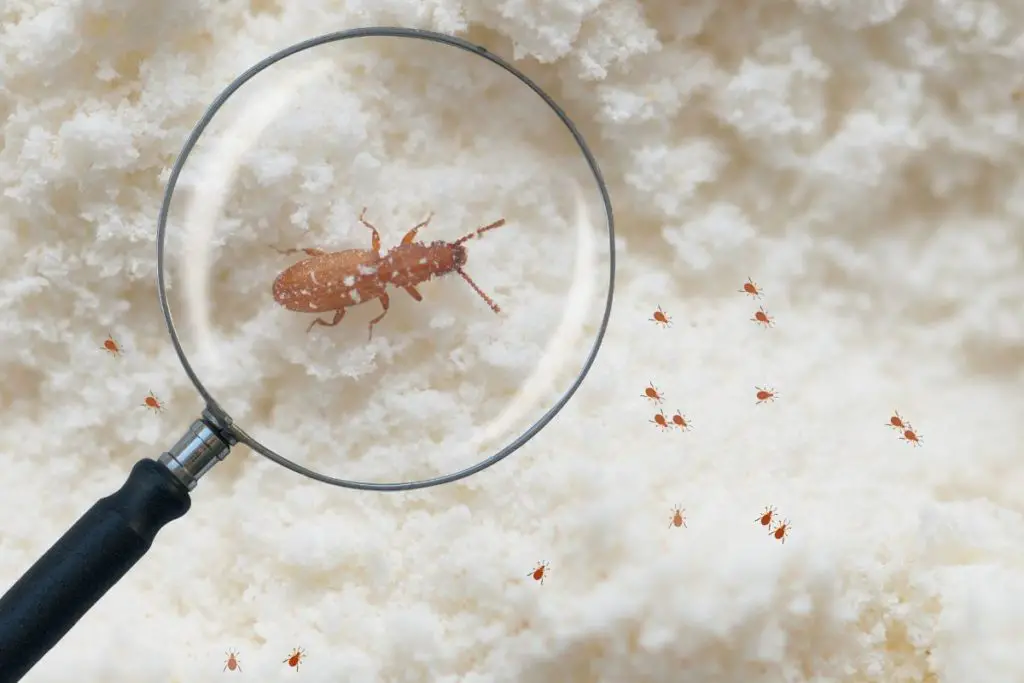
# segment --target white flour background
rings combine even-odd
[[[0,463],[0,584],[10,585],[91,503],[118,487],[134,461],[167,448],[201,407],[169,348],[155,299],[155,222],[167,169],[206,104],[235,74],[278,48],[329,30],[378,24],[413,26],[460,34],[512,59],[551,89],[590,139],[611,187],[620,240],[616,306],[606,342],[591,377],[555,422],[506,463],[466,482],[407,495],[357,494],[306,482],[241,449],[199,484],[189,515],[165,528],[150,552],[27,677],[26,681],[206,681],[233,674],[261,680],[490,682],[1022,681],[1024,631],[1024,210],[1022,106],[1012,95],[1024,82],[1024,5],[1010,1],[788,0],[649,0],[405,0],[295,3],[194,0],[150,6],[125,0],[6,0],[0,7]],[[691,433],[661,433],[648,422],[654,410],[639,395],[650,380],[695,423]],[[737,291],[748,276],[758,281],[777,326],[767,331],[748,321],[758,304]],[[752,521],[768,504],[793,524],[784,546]],[[925,441],[915,450],[883,426],[894,408],[913,422]],[[396,428],[379,444],[382,457],[409,458],[409,437]],[[96,349],[110,330],[130,351],[115,361]],[[356,442],[378,437],[369,413],[348,426]],[[151,389],[168,403],[159,416],[137,406]],[[777,388],[778,402],[754,406],[754,385]],[[238,649],[243,673],[221,673],[227,649]],[[298,673],[281,662],[296,646],[309,652]],[[525,576],[539,560],[551,562],[543,587]],[[664,331],[647,320],[659,304],[674,320]],[[668,528],[671,508],[686,507],[687,528]]]

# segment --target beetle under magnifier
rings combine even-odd
[[[239,444],[303,477],[342,488],[395,493],[455,482],[497,464],[539,434],[577,392],[598,354],[611,314],[615,268],[615,241],[610,197],[594,156],[568,116],[540,87],[502,58],[462,39],[423,30],[377,27],[331,33],[289,47],[256,64],[227,86],[200,118],[171,169],[157,224],[158,298],[174,350],[197,393],[199,416],[165,453],[136,462],[122,488],[93,505],[0,599],[0,683],[19,681],[148,550],[161,528],[189,511],[192,490]],[[256,476],[256,462],[230,469],[233,477]]]
[[[464,271],[468,256],[464,242],[506,224],[503,218],[473,231],[451,242],[436,240],[428,244],[414,241],[419,230],[429,224],[430,218],[414,226],[403,238],[400,245],[382,255],[380,235],[376,227],[365,220],[365,207],[358,220],[372,231],[372,250],[350,249],[338,252],[327,252],[317,249],[291,249],[279,252],[283,254],[302,252],[309,257],[289,267],[275,279],[273,287],[274,301],[291,311],[317,313],[327,310],[335,311],[331,322],[316,316],[307,329],[307,333],[316,325],[332,327],[340,323],[348,308],[370,301],[380,301],[383,311],[369,322],[369,338],[373,339],[373,327],[382,320],[389,310],[390,298],[387,292],[389,286],[402,289],[418,302],[424,300],[416,286],[435,278],[457,272],[496,314],[501,309]]]

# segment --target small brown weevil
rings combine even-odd
[[[365,219],[366,208],[359,215],[359,221],[372,231],[372,248],[328,252],[313,248],[278,250],[282,254],[303,252],[309,256],[281,272],[274,281],[272,291],[275,302],[292,311],[315,313],[334,311],[334,318],[329,322],[319,317],[310,322],[307,333],[316,325],[334,326],[340,323],[349,307],[377,299],[381,302],[384,311],[369,323],[369,336],[372,340],[373,327],[388,313],[390,301],[387,286],[401,288],[417,301],[422,301],[422,296],[416,288],[421,283],[456,272],[464,279],[495,313],[501,312],[499,306],[481,290],[463,269],[467,261],[466,241],[505,224],[504,218],[473,231],[454,241],[414,242],[418,231],[429,224],[432,214],[405,234],[400,244],[382,255],[380,234],[377,229]]]

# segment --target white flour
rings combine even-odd
[[[561,416],[511,459],[466,482],[410,494],[356,494],[306,481],[240,448],[196,488],[191,513],[162,532],[150,553],[32,672],[31,681],[219,681],[228,648],[237,649],[244,674],[271,681],[297,675],[281,661],[297,646],[309,652],[298,675],[313,681],[503,682],[1014,681],[1024,680],[1024,469],[1024,212],[1020,104],[1011,95],[1024,81],[1024,5],[1014,2],[861,0],[766,2],[587,0],[407,0],[291,3],[189,0],[157,7],[125,0],[9,1],[0,6],[0,392],[4,429],[0,431],[0,586],[10,585],[91,503],[118,487],[134,462],[169,447],[201,408],[166,339],[155,293],[155,224],[168,168],[205,106],[233,76],[280,47],[330,30],[387,23],[457,33],[519,63],[563,104],[592,144],[611,187],[620,240],[615,312],[597,367]],[[465,439],[490,408],[483,394],[418,391],[452,366],[487,367],[486,392],[513,391],[561,314],[556,284],[570,262],[541,225],[555,225],[556,172],[525,151],[549,144],[545,128],[532,143],[488,142],[493,127],[530,121],[510,82],[502,80],[460,128],[426,128],[432,120],[371,89],[324,98],[243,165],[243,179],[214,241],[239,265],[217,271],[223,324],[273,330],[219,351],[216,381],[226,391],[257,387],[237,409],[255,417],[275,395],[397,368],[369,399],[320,391],[308,411],[295,404],[277,414],[280,440],[320,465],[339,452],[368,452],[366,476],[407,469],[432,440]],[[272,273],[299,258],[275,256],[266,245],[300,246],[306,230],[324,230],[337,248],[369,248],[369,232],[354,220],[365,203],[388,248],[430,209],[437,215],[419,239],[451,239],[509,212],[510,225],[471,242],[469,272],[507,310],[510,340],[486,338],[491,312],[459,278],[424,286],[421,304],[399,291],[369,346],[364,325],[381,310],[375,302],[353,309],[339,326],[302,333],[311,318],[267,306]],[[692,431],[659,433],[642,390],[651,382],[694,423]],[[793,525],[783,546],[753,520],[769,504]],[[364,63],[361,84],[385,75],[415,92],[423,75]],[[914,449],[884,425],[895,408],[921,432],[923,446]],[[98,350],[109,331],[127,348],[119,360]],[[737,292],[749,276],[765,290],[762,302]],[[755,406],[754,386],[778,389],[778,401]],[[150,390],[167,404],[158,416],[139,406]],[[770,330],[749,321],[760,304],[777,320]],[[542,560],[551,563],[543,587],[526,576]],[[647,320],[659,305],[674,319],[667,330]],[[340,122],[336,136],[312,139],[303,132]],[[674,505],[686,508],[686,528],[668,525]],[[482,333],[458,333],[463,310]],[[450,402],[444,422],[425,426]]]

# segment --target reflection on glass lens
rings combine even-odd
[[[546,102],[511,74],[475,54],[441,44],[388,36],[328,43],[280,61],[251,79],[216,114],[185,163],[170,205],[167,224],[168,299],[184,354],[207,391],[246,433],[273,452],[326,476],[373,482],[397,482],[437,477],[473,465],[522,435],[558,401],[584,369],[602,323],[609,294],[609,220],[599,186],[574,137]]]

